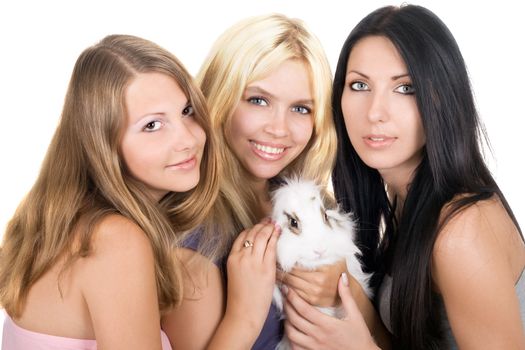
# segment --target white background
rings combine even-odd
[[[21,1],[5,1],[0,4],[0,113],[2,124],[0,131],[0,237],[19,202],[34,183],[46,150],[58,121],[70,75],[75,61],[82,50],[109,34],[132,34],[154,41],[174,53],[185,65],[192,74],[196,74],[211,45],[222,31],[235,22],[247,16],[276,12],[303,19],[322,42],[334,72],[341,47],[350,30],[368,13],[381,6],[401,3],[381,1],[310,1],[306,0],[166,1],[129,1],[102,0],[61,2],[53,1]],[[525,57],[524,50],[525,19],[517,1],[476,2],[426,0],[413,3],[428,7],[446,23],[458,42],[467,64],[481,117],[485,124],[493,149],[487,153],[487,160],[496,179],[511,205],[522,227],[525,227],[525,206],[522,201],[525,191],[522,186],[524,142]]]

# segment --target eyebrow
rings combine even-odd
[[[138,119],[132,124],[140,124],[144,121],[143,120],[151,116],[156,116],[156,115],[160,116],[164,116],[167,114],[164,112],[159,112],[161,111],[157,112],[152,112],[144,114],[138,117]],[[184,105],[183,109],[189,106],[192,106],[191,100],[187,99]]]
[[[392,76],[391,79],[393,81],[395,81],[401,78],[407,77],[411,77],[410,76],[408,73],[403,73],[403,74]],[[355,70],[351,70],[347,73],[347,77],[350,73],[354,73],[362,76],[367,79],[370,79],[369,76],[368,76],[365,74]]]
[[[245,92],[257,93],[268,96],[273,99],[277,98],[276,97],[275,95],[262,88],[258,86],[250,86],[246,87]],[[301,100],[296,100],[295,103],[301,104],[314,105],[314,100],[312,99],[299,99]]]

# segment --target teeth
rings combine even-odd
[[[276,148],[258,144],[257,143],[253,143],[253,144],[257,149],[266,153],[273,154],[279,154],[283,152],[284,152],[284,148]]]
[[[384,141],[384,138],[378,138],[370,137],[370,140],[375,141]]]

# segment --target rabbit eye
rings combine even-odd
[[[290,214],[286,212],[284,212],[284,215],[287,217],[288,221],[288,228],[293,234],[298,235],[300,234],[300,230],[299,225],[300,225],[300,221],[295,213]]]
[[[332,228],[331,223],[327,214],[327,212],[322,206],[321,208],[321,212],[323,219],[324,224],[328,226],[330,228]]]

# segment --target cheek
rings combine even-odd
[[[360,119],[359,116],[362,116],[364,112],[363,107],[355,97],[348,94],[346,89],[342,96],[341,103],[341,108],[347,132],[349,138],[352,139],[352,134],[357,133],[359,128],[359,123]]]
[[[250,134],[253,129],[256,128],[255,123],[258,119],[253,117],[252,124],[248,122],[250,119],[245,111],[239,106],[234,113],[231,120],[229,127],[230,130],[226,132],[230,137],[233,140],[240,136],[244,136]]]
[[[131,174],[135,176],[140,176],[144,171],[144,167],[149,168],[148,165],[151,161],[151,157],[146,157],[145,147],[140,147],[139,148],[140,144],[133,140],[125,139],[121,146],[123,162]]]
[[[197,146],[202,149],[204,146],[206,142],[206,134],[203,128],[197,123],[196,123],[191,127],[191,131],[192,135],[196,138]]]
[[[403,107],[396,111],[396,115],[403,116],[405,117],[399,120],[399,125],[403,126],[407,133],[410,133],[410,137],[415,147],[420,148],[426,144],[426,138],[422,122],[421,116],[418,110],[414,101],[412,101],[403,105]]]
[[[294,142],[298,145],[302,145],[304,148],[311,138],[313,133],[313,117],[308,118],[306,117],[299,117],[297,120],[293,121],[290,124],[289,128],[293,136]]]

